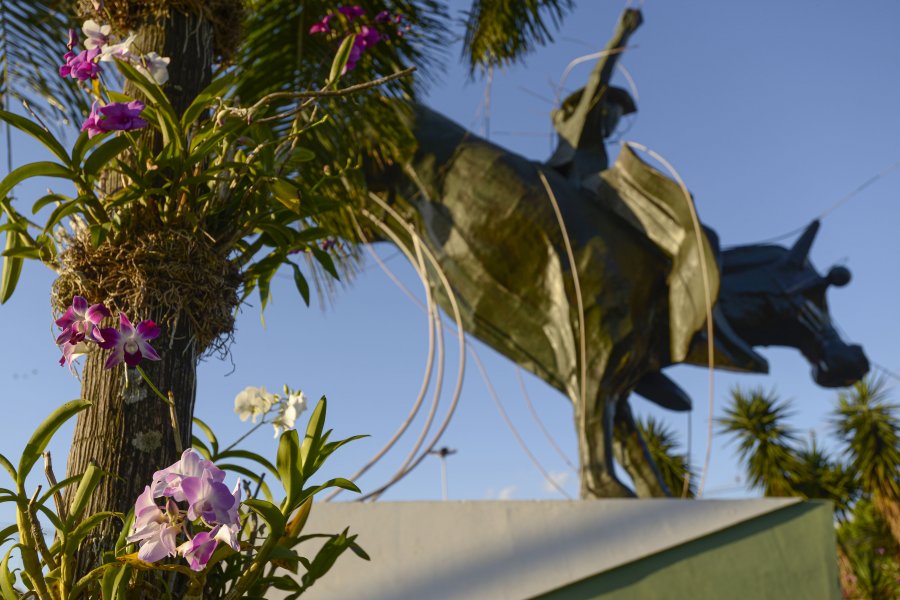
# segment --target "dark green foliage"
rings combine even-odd
[[[836,433],[846,444],[846,450],[853,470],[859,475],[861,487],[867,492],[876,492],[896,500],[900,499],[900,423],[896,418],[897,405],[888,402],[885,381],[881,379],[867,379],[861,381],[848,391],[839,394],[834,423]]]
[[[683,495],[686,475],[688,479],[687,497],[694,497],[696,492],[696,479],[690,470],[686,455],[677,453],[676,449],[679,445],[674,432],[659,421],[650,416],[637,422],[638,429],[665,483],[674,496],[679,497]]]
[[[731,405],[726,408],[726,417],[720,420],[724,430],[738,437],[740,455],[751,481],[765,489],[767,495],[785,495],[828,499],[834,503],[840,561],[845,598],[864,599],[892,599],[900,597],[900,525],[900,505],[897,494],[900,463],[900,426],[896,414],[896,406],[888,401],[884,379],[868,378],[839,393],[832,426],[843,446],[837,455],[830,455],[819,446],[814,438],[805,446],[798,448],[785,421],[789,414],[787,403],[779,402],[774,394],[757,390],[748,394],[734,389]]]
[[[0,0],[0,108],[18,111],[18,102],[27,101],[33,110],[51,127],[61,130],[62,126],[78,120],[86,113],[88,106],[84,94],[69,82],[58,76],[57,69],[63,62],[62,57],[65,53],[67,29],[75,24],[71,15],[72,3],[64,0]]]
[[[533,50],[536,46],[551,42],[551,28],[555,28],[575,3],[571,0],[474,0],[466,16],[465,53],[472,71],[479,67],[500,66],[514,62]]]
[[[797,469],[797,460],[790,445],[796,436],[785,422],[790,415],[787,404],[779,401],[774,393],[758,388],[745,394],[739,387],[731,391],[732,404],[725,409],[726,416],[718,420],[722,432],[731,434],[737,438],[740,459],[745,463],[750,484],[764,488],[766,495],[776,496],[793,495],[790,480],[790,473]]]

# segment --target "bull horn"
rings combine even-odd
[[[789,263],[799,267],[803,265],[809,253],[812,244],[819,229],[820,224],[819,220],[814,220],[806,229],[790,250],[786,260]]]

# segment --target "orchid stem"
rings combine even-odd
[[[264,419],[258,423],[254,425],[251,429],[246,432],[232,443],[219,454],[222,454],[232,449],[262,426],[269,422]]]
[[[169,409],[171,424],[173,429],[176,449],[179,454],[183,453],[180,431],[175,410],[174,394],[170,391],[168,396],[164,395],[155,385],[150,379],[141,367],[138,364],[135,368],[147,384],[160,399],[168,405]]]

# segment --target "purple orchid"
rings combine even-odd
[[[225,484],[215,481],[205,473],[200,477],[186,477],[182,479],[181,486],[189,505],[187,515],[189,520],[195,520],[201,517],[207,524],[220,523],[226,523],[232,516],[232,509],[236,500]]]
[[[389,22],[391,18],[389,11],[385,10],[376,14],[375,18],[375,22],[382,23]]]
[[[338,7],[337,11],[347,18],[352,21],[352,20],[365,14],[365,10],[359,5],[353,6],[342,6]]]
[[[331,30],[329,24],[330,20],[335,16],[332,14],[328,14],[320,21],[311,26],[309,30],[309,34],[324,33],[330,33]]]
[[[111,349],[112,353],[106,362],[104,368],[111,368],[123,362],[128,366],[132,367],[136,366],[144,359],[156,361],[161,359],[155,350],[150,346],[149,341],[159,336],[160,330],[151,319],[142,321],[135,328],[124,313],[120,313],[120,329],[104,328],[99,331],[104,341],[97,342],[100,347],[106,349]]]
[[[71,52],[78,44],[79,40],[77,32],[75,29],[70,28],[68,31],[68,36],[67,47]]]
[[[99,341],[104,340],[98,326],[104,318],[112,316],[110,312],[103,304],[88,305],[88,301],[83,297],[74,295],[72,303],[61,317],[54,322],[63,330],[56,339],[57,345],[63,345],[70,342],[74,344],[84,340]]]
[[[182,480],[187,477],[198,478],[205,475],[214,481],[221,482],[225,480],[225,473],[211,462],[203,458],[190,447],[183,452],[181,459],[167,468],[153,473],[153,497],[170,496],[177,502],[182,502],[186,500],[182,487]]]
[[[144,491],[138,498],[135,504],[135,519],[131,534],[125,539],[129,542],[141,542],[138,554],[139,559],[148,562],[154,562],[168,556],[176,556],[176,538],[181,529],[179,522],[180,511],[173,501],[168,502],[166,511],[161,510],[155,503],[150,486],[146,486]]]
[[[87,131],[90,139],[96,135],[112,131],[129,131],[146,127],[148,123],[139,116],[145,107],[144,103],[136,100],[127,103],[115,102],[99,107],[95,103],[90,114],[81,127],[81,131]]]
[[[92,49],[83,51],[76,55],[73,50],[64,55],[65,64],[59,67],[59,75],[64,78],[70,76],[79,80],[84,81],[90,79],[96,79],[99,74],[102,70],[96,60],[101,51],[98,47]]]
[[[210,531],[199,532],[190,540],[178,547],[178,552],[182,554],[189,563],[191,569],[195,571],[199,571],[203,570],[210,559],[218,543],[216,536],[221,526],[218,526]]]
[[[167,468],[154,473],[152,485],[146,487],[135,503],[135,521],[127,541],[140,543],[138,558],[152,563],[167,556],[183,555],[192,570],[199,571],[205,568],[219,543],[226,544],[235,550],[239,550],[241,488],[239,479],[233,493],[222,483],[225,473],[189,447],[182,455],[181,459]],[[199,532],[190,539],[183,524],[202,519],[212,530]],[[189,539],[176,547],[176,539],[183,530]],[[156,503],[161,496],[166,498],[165,510]],[[187,502],[187,511],[179,507],[179,502]]]

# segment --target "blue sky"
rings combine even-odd
[[[900,84],[894,73],[900,60],[899,6],[892,1],[698,2],[645,2],[645,21],[622,60],[637,87],[639,112],[624,124],[622,138],[646,144],[673,164],[692,191],[702,220],[717,230],[724,245],[755,242],[801,227],[829,206],[900,159]],[[369,260],[356,280],[336,292],[333,303],[305,308],[288,274],[276,279],[263,327],[257,305],[243,307],[229,361],[208,360],[200,366],[196,414],[228,440],[247,430],[232,412],[234,394],[249,385],[301,387],[312,398],[329,395],[329,423],[339,437],[366,432],[372,436],[342,449],[326,474],[348,476],[382,445],[404,419],[421,385],[427,345],[426,316]],[[848,287],[830,291],[831,312],[850,340],[863,344],[872,361],[900,373],[900,322],[896,317],[900,239],[896,234],[900,170],[890,172],[826,217],[811,255],[820,272],[837,263],[848,265],[855,277]],[[0,381],[6,418],[0,421],[0,453],[16,457],[32,429],[59,403],[79,396],[79,383],[57,365],[48,295],[53,273],[37,265],[28,265],[14,298],[0,309],[0,323],[10,338],[0,348]],[[528,57],[525,64],[495,72],[490,90],[490,139],[530,158],[545,159],[551,147],[549,112],[560,75],[571,59],[602,48],[612,31],[622,3],[579,0],[579,8],[565,20],[553,44]],[[507,429],[470,360],[459,407],[440,445],[459,450],[447,460],[451,499],[518,498],[562,498],[548,487]],[[716,373],[715,415],[733,385],[775,387],[783,397],[794,399],[796,429],[826,438],[835,392],[814,386],[805,360],[793,349],[762,349],[772,368],[769,377]],[[522,398],[513,364],[480,344],[474,343],[508,413],[541,465],[559,478],[569,495],[578,495],[575,475],[544,437]],[[445,79],[431,90],[429,104],[479,133],[485,132],[485,80],[469,81],[452,48]],[[695,400],[691,415],[659,412],[637,397],[631,401],[636,413],[659,415],[686,440],[690,420],[693,465],[699,468],[706,445],[707,373],[696,367],[675,367],[669,373]],[[544,425],[572,461],[576,458],[572,413],[565,397],[527,374],[525,386]],[[707,496],[736,497],[756,494],[742,486],[733,447],[719,436],[714,437]],[[430,458],[382,498],[394,500],[437,499],[441,494],[438,459]],[[369,490],[384,482],[402,462],[423,425],[420,417],[393,453],[357,483]],[[414,272],[390,245],[375,248],[405,285],[423,297]],[[437,419],[443,418],[454,385],[458,349],[448,331],[444,388]],[[272,430],[266,427],[247,441],[250,449],[274,457]],[[14,164],[40,159],[39,152],[25,140],[15,140]],[[52,449],[60,472],[72,428],[61,430]],[[591,65],[587,63],[573,70],[567,89],[582,85]],[[42,192],[40,186],[21,187],[16,194],[26,203]]]

